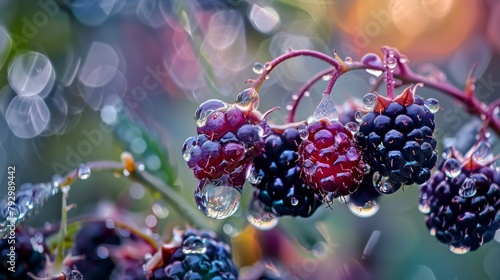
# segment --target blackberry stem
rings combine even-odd
[[[340,75],[340,73],[336,68],[332,73],[328,83],[327,87],[324,92],[325,95],[331,95],[331,92],[333,87],[335,83],[339,77]]]
[[[397,63],[398,64],[399,59],[395,57],[394,52],[393,50],[388,47],[383,47],[382,50],[384,54],[384,65],[386,76],[387,94],[386,92],[387,98],[388,98],[392,100],[395,98],[394,91],[394,75],[393,70]],[[394,63],[389,60],[395,60]],[[395,66],[390,66],[393,64]]]

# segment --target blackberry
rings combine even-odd
[[[393,100],[389,100],[379,95],[371,94],[364,97],[374,102],[366,107],[373,107],[373,111],[363,117],[359,130],[356,134],[356,140],[372,169],[380,179],[378,183],[381,193],[389,193],[395,191],[403,184],[410,185],[414,183],[423,184],[430,178],[431,172],[437,161],[436,146],[437,142],[433,135],[435,126],[433,112],[437,111],[436,104],[429,105],[420,97],[415,95],[412,89],[408,88]]]
[[[496,232],[500,227],[500,219],[498,215],[500,208],[500,173],[493,168],[474,159],[474,155],[463,159],[459,152],[453,149],[446,160],[441,160],[438,169],[429,181],[419,187],[419,210],[426,215],[426,224],[432,234],[441,242],[449,245],[451,251],[457,253],[463,253],[476,250],[482,245],[492,240]]]
[[[109,219],[106,222],[102,221],[87,223],[79,230],[75,237],[75,242],[70,253],[78,259],[72,263],[70,268],[80,271],[86,280],[95,279],[109,279],[116,278],[117,275],[122,275],[124,271],[128,271],[127,277],[120,277],[120,279],[144,279],[145,275],[141,277],[132,275],[144,273],[142,267],[143,259],[134,259],[133,257],[126,255],[126,250],[119,251],[127,246],[132,246],[136,252],[144,252],[143,256],[148,253],[152,253],[151,247],[134,234],[127,230],[115,227],[113,221]]]
[[[287,216],[285,215],[307,217],[311,216],[321,203],[315,199],[314,194],[300,177],[300,169],[297,164],[298,156],[298,147],[302,141],[299,132],[296,128],[289,128],[280,133],[274,132],[265,137],[265,145],[262,154],[256,157],[253,162],[253,167],[252,174],[249,180],[256,189],[256,196],[265,206],[265,211],[274,213],[279,216]]]
[[[4,239],[0,237],[0,280],[5,280],[9,279],[14,280],[18,280],[31,279],[28,272],[36,276],[44,270],[46,264],[47,258],[46,254],[47,250],[42,233],[34,233],[18,228],[13,233],[13,235],[9,235]],[[13,246],[15,250],[11,250]]]
[[[360,150],[354,144],[352,132],[337,121],[328,121],[323,118],[309,124],[306,131],[304,130],[303,140],[299,147],[299,164],[301,168],[301,177],[307,185],[315,191],[324,200],[328,198],[348,195],[354,192],[361,182],[364,174],[365,166]]]
[[[238,271],[232,259],[231,250],[227,244],[219,240],[216,235],[212,232],[201,230],[189,229],[183,232],[174,231],[174,236],[172,242],[164,245],[147,264],[148,276],[148,280],[185,279],[198,279],[202,280],[209,279],[232,279],[236,280],[238,277]]]
[[[239,103],[229,105],[222,101],[213,99],[205,102],[198,107],[195,115],[198,137],[188,137],[182,148],[184,158],[198,180],[206,179],[216,183],[220,182],[229,185],[237,187],[244,185],[246,177],[246,172],[254,157],[260,154],[263,144],[262,136],[267,128],[265,121],[261,120],[260,113],[254,109],[256,96],[251,103],[247,99],[252,97],[251,93],[257,94],[250,90],[246,90],[239,94]]]

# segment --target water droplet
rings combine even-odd
[[[192,136],[188,138],[187,138],[184,143],[182,148],[183,158],[187,163],[191,158],[191,152],[193,148],[197,145],[197,138],[193,136]]]
[[[353,60],[350,56],[347,56],[344,61],[345,63],[345,64],[349,65],[352,64]]]
[[[257,198],[253,197],[249,205],[247,216],[247,221],[251,224],[256,228],[260,230],[269,230],[273,228],[277,225],[279,220],[274,213],[270,212],[266,212],[264,209],[264,205]]]
[[[377,191],[382,194],[391,194],[395,192],[401,188],[402,184],[393,182],[386,176],[380,176],[380,172],[375,172],[373,175],[373,183]]]
[[[475,151],[472,155],[472,159],[478,163],[481,164],[487,164],[493,161],[494,157],[494,155],[491,147],[489,143],[485,141],[481,141],[475,146],[477,147]]]
[[[61,189],[62,193],[64,194],[68,194],[71,188],[71,186],[69,185],[65,185],[67,186],[63,186]]]
[[[182,252],[185,254],[203,254],[205,253],[207,249],[207,245],[204,239],[198,236],[190,236],[184,240],[182,246]]]
[[[331,96],[331,95],[327,94],[323,94],[322,100],[321,100],[319,104],[316,108],[313,114],[313,120],[316,121],[323,119],[325,119],[329,121],[337,121],[338,119],[338,114],[335,105]]]
[[[355,112],[354,117],[356,121],[360,123],[363,122],[363,119],[365,115],[363,112],[358,110],[358,111]]]
[[[227,103],[224,102],[220,100],[214,99],[210,99],[201,104],[197,109],[195,113],[194,120],[197,126],[200,127],[204,126],[205,123],[208,117],[214,112],[228,107]]]
[[[323,81],[329,81],[331,79],[331,75],[329,74],[325,75],[323,75],[322,78]]]
[[[443,170],[444,170],[446,176],[451,179],[455,178],[461,174],[461,167],[459,162],[454,158],[448,158],[450,159],[446,160],[443,166]]]
[[[388,58],[387,59],[387,65],[389,69],[394,69],[397,65],[397,61],[393,54],[390,54]]]
[[[306,140],[308,138],[309,134],[307,127],[307,125],[303,124],[298,127],[299,135],[301,139]]]
[[[379,209],[379,207],[378,203],[374,200],[367,201],[364,205],[360,206],[350,202],[348,205],[349,210],[355,215],[359,217],[370,217],[377,213]]]
[[[260,104],[260,98],[257,92],[252,88],[248,88],[240,92],[237,96],[236,101],[239,105],[243,106],[247,106],[251,104],[253,101],[253,109],[258,109],[258,108]]]
[[[152,206],[152,210],[153,212],[158,218],[163,219],[169,216],[169,211],[167,207],[163,201],[156,201]]]
[[[261,169],[257,169],[253,167],[252,167],[247,178],[248,182],[254,186],[259,184],[263,178],[264,177],[264,173]]]
[[[372,110],[375,106],[377,101],[377,95],[373,93],[367,93],[363,98],[362,104],[363,102],[363,107],[368,110]]]
[[[359,124],[355,122],[349,122],[345,124],[345,128],[351,132],[353,134],[354,134],[358,131],[359,127]]]
[[[83,280],[83,276],[80,272],[76,270],[72,270],[69,276],[69,280]]]
[[[77,173],[77,177],[78,175],[79,179],[84,180],[89,178],[91,174],[91,169],[89,165],[85,163],[81,163],[78,168]]]
[[[400,63],[404,63],[403,64],[408,62],[408,58],[404,56],[401,56],[399,60]]]
[[[418,209],[421,213],[426,214],[430,213],[430,209],[431,210],[427,200],[424,201],[423,201],[418,205]]]
[[[424,103],[425,107],[427,107],[431,113],[435,113],[439,111],[440,107],[439,101],[437,99],[433,98],[428,98]]]
[[[296,197],[292,196],[291,199],[291,205],[293,206],[297,206],[299,202],[299,201]]]
[[[431,228],[430,230],[430,234],[431,236],[435,236],[436,234],[436,228]]]
[[[475,183],[472,179],[468,178],[467,177],[459,190],[459,195],[463,197],[468,198],[472,197],[476,194],[477,190],[476,184]]]
[[[253,69],[254,73],[255,73],[259,75],[263,73],[265,69],[265,67],[262,63],[258,62],[256,62],[255,64],[254,62]]]
[[[449,250],[454,253],[457,254],[464,254],[470,251],[470,247],[464,246],[460,246],[456,247],[450,244],[449,246]]]
[[[236,227],[231,224],[227,223],[228,224],[224,224],[223,229],[224,233],[225,233],[231,237],[233,237],[237,236],[240,232]]]
[[[195,194],[194,192],[195,199],[198,209],[210,218],[219,219],[224,219],[234,214],[238,208],[240,203],[241,195],[240,187],[236,187],[226,184],[212,182],[204,179],[200,181],[198,185],[195,189]]]

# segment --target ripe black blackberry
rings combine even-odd
[[[213,99],[205,102],[199,106],[195,114],[198,137],[188,137],[182,148],[184,158],[198,180],[206,179],[216,183],[238,187],[242,186],[245,182],[247,169],[254,157],[260,153],[263,143],[262,137],[266,129],[266,124],[261,115],[256,109],[258,98],[254,90],[247,90],[240,93],[238,97],[239,104],[228,104],[222,101]]]
[[[441,242],[449,245],[451,251],[457,253],[464,253],[476,250],[482,245],[492,240],[496,232],[500,227],[500,218],[499,214],[500,206],[500,173],[487,164],[479,163],[470,156],[463,159],[459,152],[452,149],[449,156],[440,162],[438,169],[428,182],[420,186],[419,208],[426,216],[426,224],[432,234]]]
[[[298,130],[294,128],[289,128],[280,133],[274,132],[265,137],[265,145],[262,154],[256,157],[253,162],[253,167],[252,174],[249,180],[256,189],[256,197],[264,204],[266,212],[272,212],[279,216],[287,216],[285,215],[307,217],[311,216],[321,203],[320,201],[316,200],[312,191],[303,181],[300,177],[300,169],[297,163],[298,157],[298,147],[302,141]]]
[[[238,277],[238,270],[233,261],[230,247],[225,243],[219,240],[216,235],[212,232],[201,230],[189,229],[183,232],[174,229],[174,236],[172,242],[164,245],[153,257],[147,264],[148,276],[149,280],[185,279],[190,280],[198,279],[202,280],[215,279],[221,280],[226,279],[236,280]]]
[[[391,184],[393,189],[398,189],[403,184],[410,185],[414,183],[423,184],[430,178],[431,172],[437,161],[436,146],[437,142],[433,135],[434,127],[434,113],[440,105],[433,104],[426,106],[424,100],[414,94],[413,90],[408,88],[393,100],[387,99],[379,95],[372,95],[373,105],[373,111],[364,116],[357,134],[356,139],[372,169],[380,174],[380,184],[387,178],[387,183]]]
[[[45,268],[47,257],[46,255],[47,249],[41,233],[32,233],[27,230],[18,229],[15,230],[15,235],[11,239],[10,234],[6,239],[0,238],[0,280],[18,280],[31,279],[28,272],[36,276]],[[14,265],[14,273],[8,269]],[[16,249],[11,252],[11,246],[12,246]],[[13,252],[15,255],[11,258],[10,254]]]

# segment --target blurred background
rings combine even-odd
[[[181,194],[195,207],[192,195],[196,182],[182,158],[181,147],[187,137],[195,134],[193,114],[200,103],[211,97],[234,103],[237,93],[249,86],[245,81],[258,76],[252,69],[255,63],[265,63],[289,49],[312,49],[332,55],[334,48],[341,58],[359,59],[367,52],[379,53],[383,45],[396,47],[409,58],[410,66],[417,72],[439,79],[447,79],[456,86],[463,89],[467,73],[475,64],[476,90],[479,99],[487,103],[500,96],[500,2],[492,0],[472,1],[444,0],[323,1],[301,0],[261,1],[257,0],[183,1],[137,0],[5,0],[0,2],[0,171],[15,164],[17,184],[50,181],[54,174],[65,174],[83,162],[95,160],[118,160],[122,150],[131,151],[147,170],[165,178],[175,172]],[[258,232],[245,224],[245,206],[251,195],[251,186],[247,186],[243,198],[244,202],[233,219],[209,222],[221,226],[232,241],[235,258],[240,267],[250,266],[263,257],[280,260],[273,264],[289,272],[289,279],[313,279],[328,268],[341,275],[362,271],[376,279],[500,279],[500,234],[490,243],[476,251],[463,255],[452,254],[427,231],[422,214],[417,210],[418,187],[414,186],[380,200],[380,210],[373,217],[361,218],[353,215],[343,203],[336,203],[329,209],[320,209],[309,219],[283,218],[277,228],[267,232]],[[74,185],[68,201],[79,206],[69,213],[70,217],[92,213],[102,214],[111,206],[126,209],[142,226],[168,238],[172,227],[185,222],[165,204],[141,186],[113,174],[100,173]],[[271,122],[283,124],[295,90],[328,64],[311,58],[294,58],[275,69],[261,89],[261,112],[279,105],[281,110],[272,114]],[[453,136],[471,117],[444,94],[424,88],[417,89],[421,96],[438,98],[443,109],[437,113],[436,136],[441,140]],[[364,71],[356,71],[342,76],[334,87],[334,100],[339,106],[349,97],[360,98],[367,93],[375,77]],[[39,227],[59,219],[60,199],[51,198],[37,217],[28,219],[28,224]],[[327,81],[319,81],[300,104],[297,119],[304,119],[313,112]],[[0,177],[2,196],[6,193],[6,172],[2,171]]]

